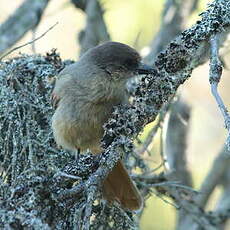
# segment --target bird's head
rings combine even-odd
[[[86,59],[107,73],[113,80],[126,79],[134,76],[140,74],[149,74],[153,73],[153,68],[142,63],[141,58],[138,52],[134,49],[124,44],[116,42],[107,42],[103,44],[95,47],[87,51],[80,59]]]

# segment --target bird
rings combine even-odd
[[[52,128],[55,140],[58,146],[71,151],[79,151],[83,152],[89,150],[94,154],[98,154],[102,152],[101,141],[104,131],[103,126],[111,117],[115,106],[129,104],[129,96],[126,85],[128,80],[140,74],[150,74],[153,70],[153,68],[142,63],[141,57],[137,51],[126,44],[112,41],[102,44],[90,49],[80,57],[78,61],[65,67],[58,75],[55,84],[51,97],[53,106],[55,109],[52,119]],[[122,161],[120,159],[115,166],[103,182],[102,189],[103,196],[109,203],[118,202],[122,208],[132,211],[140,209],[143,203],[141,195],[136,186],[130,177]]]

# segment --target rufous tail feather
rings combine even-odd
[[[123,208],[130,210],[137,210],[141,208],[142,206],[142,198],[138,190],[129,175],[122,162],[118,161],[116,165],[107,177],[104,182],[103,187],[103,194],[104,198],[110,202],[116,201],[120,203]]]

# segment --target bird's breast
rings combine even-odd
[[[103,124],[110,118],[112,114],[113,106],[111,103],[102,103],[98,104],[73,102],[71,103],[60,103],[53,116],[52,122],[52,126],[55,139],[58,145],[70,150],[75,150],[79,148],[83,150],[90,149],[99,149],[101,139],[103,135]]]

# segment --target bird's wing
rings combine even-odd
[[[58,106],[60,99],[60,97],[53,91],[51,95],[51,104],[54,109],[56,109]]]
[[[61,73],[57,76],[56,76],[54,84],[54,88],[51,95],[51,104],[54,109],[56,109],[58,106],[61,99],[65,93],[65,88],[72,84],[71,81],[72,77],[71,74],[63,74]]]

